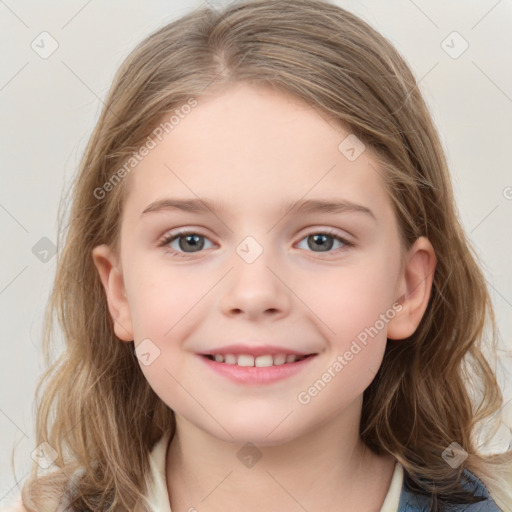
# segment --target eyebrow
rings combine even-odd
[[[366,214],[377,220],[374,214],[368,207],[345,200],[339,200],[335,199],[327,200],[318,200],[320,199],[306,200],[302,199],[295,202],[289,203],[283,206],[282,213],[285,214],[291,213],[300,214],[320,212],[323,213],[334,213],[357,212]],[[227,209],[225,204],[215,201],[203,199],[179,199],[165,198],[153,202],[145,208],[140,217],[152,212],[171,210],[179,210],[195,214],[213,212],[223,212]]]

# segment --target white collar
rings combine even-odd
[[[150,470],[147,498],[151,507],[154,512],[171,512],[170,503],[167,487],[166,478],[166,456],[171,432],[169,431],[163,435],[161,439],[156,443],[149,456]],[[400,495],[403,483],[403,469],[400,463],[397,462],[395,466],[394,471],[389,489],[382,506],[379,512],[397,512],[399,503]]]
[[[170,431],[163,435],[161,439],[154,446],[149,456],[150,472],[147,482],[148,491],[147,492],[147,498],[152,511],[157,512],[171,512],[170,503],[167,487],[166,478],[166,457],[167,449],[170,439]]]

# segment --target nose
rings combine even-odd
[[[261,317],[268,317],[274,319],[282,318],[289,314],[291,303],[292,292],[287,285],[287,278],[276,261],[267,256],[270,251],[263,251],[258,258],[250,263],[237,255],[233,258],[234,268],[227,274],[220,305],[224,315],[231,316],[243,316],[250,320],[255,320]]]

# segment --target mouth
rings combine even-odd
[[[200,354],[205,358],[218,363],[222,363],[228,365],[243,367],[258,367],[262,368],[275,366],[290,365],[314,356],[317,354],[308,354],[304,355],[300,354],[265,354],[257,356],[246,354]]]
[[[306,371],[312,365],[319,354],[315,353],[307,354],[295,354],[291,353],[285,354],[279,350],[272,354],[267,354],[260,352],[256,354],[238,353],[227,353],[197,354],[209,370],[222,377],[241,385],[256,386],[273,384]]]

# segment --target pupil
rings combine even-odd
[[[193,252],[194,248],[199,250],[203,248],[204,244],[204,239],[199,235],[193,234],[191,235],[185,235],[181,237],[179,243],[180,249],[186,252]],[[313,244],[317,246],[316,248],[320,249],[320,251],[328,251],[332,249],[333,243],[333,239],[330,235],[322,234],[317,234],[308,236],[308,241],[313,241]],[[183,240],[186,240],[186,243],[182,243]],[[193,251],[188,251],[191,247]],[[186,246],[187,243],[189,247]]]
[[[333,244],[332,239],[333,238],[328,235],[322,234],[318,235],[311,235],[308,239],[313,239],[315,244],[317,244],[319,248],[323,251],[327,251],[331,249]],[[331,239],[331,242],[326,244],[318,241],[319,238],[327,238]]]
[[[185,242],[193,247],[201,249],[204,245],[204,240],[202,240],[202,244],[196,240],[199,238],[201,242],[202,237],[198,235],[186,235],[182,237],[181,236],[179,243],[181,251],[182,250],[186,252],[191,247],[187,247],[184,243],[183,245],[182,240],[186,240],[188,242]],[[195,239],[195,241],[190,242],[191,239]],[[188,252],[192,252],[194,251],[190,251]]]

